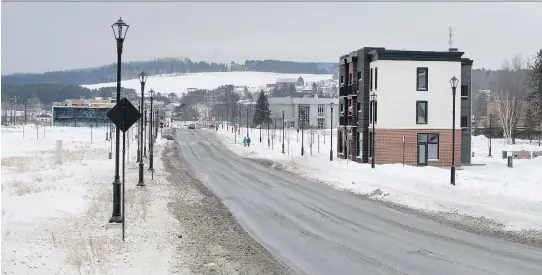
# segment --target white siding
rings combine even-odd
[[[377,119],[376,128],[397,129],[452,129],[452,91],[449,79],[455,75],[461,84],[461,62],[421,61],[395,61],[381,60],[370,63],[371,68],[378,67],[378,90],[376,90],[377,98]],[[428,67],[428,91],[416,91],[416,71],[416,67]],[[428,124],[416,124],[416,101],[428,101]],[[460,121],[461,111],[460,85],[456,92],[456,129],[460,129]]]

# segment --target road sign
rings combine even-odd
[[[122,98],[119,103],[118,103],[107,113],[107,117],[122,131],[125,132],[141,117],[141,113],[130,103],[128,99]]]

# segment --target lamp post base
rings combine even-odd
[[[139,180],[137,186],[143,187],[147,185],[144,184],[144,173],[143,175],[144,168],[144,164],[142,160],[139,164]]]
[[[451,184],[455,186],[455,173],[456,169],[455,165],[452,165],[451,168]]]
[[[284,144],[282,144],[282,151],[283,155],[285,152],[284,148]]]
[[[113,212],[112,216],[109,220],[110,223],[120,223],[124,220],[123,219],[121,212],[121,185],[120,178],[116,176],[113,182]]]
[[[330,150],[330,161],[333,161],[333,152],[334,151]]]
[[[375,159],[374,156],[371,160],[371,168],[373,168],[374,170],[375,166]]]
[[[123,221],[123,219],[121,215],[117,215],[119,216],[113,216],[109,219],[109,223],[122,223]]]
[[[301,154],[303,157],[304,153],[304,147],[301,147]]]

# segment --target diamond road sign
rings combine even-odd
[[[125,132],[141,117],[141,113],[134,107],[128,99],[122,98],[107,114],[107,116],[121,131]]]

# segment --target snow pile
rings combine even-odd
[[[105,140],[105,128],[94,128],[90,141],[90,128],[46,127],[44,138],[42,125],[36,133],[34,125],[24,127],[25,133],[23,138],[23,127],[12,129],[2,128],[2,272],[8,274],[161,274],[174,272],[177,236],[178,221],[168,213],[169,192],[164,192],[166,187],[159,157],[159,146],[155,152],[155,181],[146,175],[147,188],[143,189],[136,187],[137,181],[135,127],[127,135],[126,198],[126,241],[122,242],[120,225],[105,229],[112,212],[112,184],[114,173],[114,159],[107,159],[112,144]],[[62,164],[55,164],[55,139],[63,140]]]
[[[259,90],[264,89],[267,84],[274,84],[278,78],[292,78],[303,77],[305,82],[311,82],[331,79],[333,75],[327,74],[283,74],[263,72],[215,72],[211,73],[196,73],[180,75],[162,76],[150,76],[146,83],[146,90],[152,89],[163,94],[175,93],[180,95],[186,92],[188,88],[209,89],[213,89],[223,85],[229,85],[255,87]],[[138,79],[122,80],[122,87],[134,89],[139,92],[141,84]],[[103,87],[115,87],[117,82],[106,83],[87,85],[81,85],[90,89],[97,89]]]
[[[259,129],[253,129],[250,134],[253,144],[248,148],[243,146],[238,136],[236,145],[231,131],[219,130],[217,135],[229,149],[244,157],[269,159],[278,162],[286,169],[316,181],[329,184],[336,188],[352,191],[369,197],[392,202],[427,211],[464,214],[476,217],[485,217],[502,223],[507,230],[535,229],[542,230],[542,173],[537,172],[542,166],[542,157],[529,160],[514,160],[514,168],[506,168],[506,160],[496,157],[487,159],[487,141],[479,137],[473,139],[473,150],[481,153],[473,159],[473,163],[484,164],[464,167],[457,171],[456,186],[450,185],[450,170],[441,168],[404,166],[400,164],[378,165],[375,170],[368,165],[336,158],[334,153],[334,161],[330,163],[329,156],[330,147],[329,140],[329,128],[324,145],[324,135],[316,130],[311,157],[309,131],[304,132],[304,156],[300,156],[301,146],[301,134],[293,130],[286,131],[285,154],[281,153],[281,131],[275,131],[274,150],[267,146],[267,130],[262,130],[262,145],[259,141]],[[493,139],[493,156],[499,154],[497,144],[502,144],[502,140]],[[320,153],[318,153],[318,133],[320,133]],[[333,137],[334,151],[337,138]],[[243,137],[246,131],[243,127]],[[524,141],[517,142],[525,145]]]

